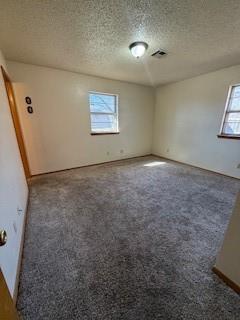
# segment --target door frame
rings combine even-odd
[[[18,313],[13,300],[8,289],[5,279],[1,270],[1,267],[0,269],[0,293],[1,297],[0,302],[0,317],[1,319],[10,320],[20,320]]]
[[[7,95],[10,109],[14,126],[17,140],[21,157],[23,165],[26,178],[32,177],[31,176],[28,160],[24,141],[20,122],[15,98],[12,83],[8,75],[4,69],[2,65],[1,67],[2,73],[5,85]]]

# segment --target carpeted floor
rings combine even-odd
[[[102,165],[65,171],[41,176],[32,179],[30,201],[18,301],[17,305],[24,320],[52,319],[57,320],[110,320],[199,319],[203,320],[240,319],[240,298],[214,275],[211,270],[222,241],[240,183],[238,180],[225,177],[202,170],[152,157],[145,157]]]

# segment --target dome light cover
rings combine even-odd
[[[147,43],[143,42],[135,42],[131,44],[130,44],[129,48],[131,52],[134,57],[139,58],[143,56],[148,47]]]

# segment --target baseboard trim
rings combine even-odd
[[[238,285],[234,282],[221,272],[218,268],[214,266],[212,269],[213,272],[228,286],[232,289],[238,294],[240,294],[240,286]]]
[[[149,156],[154,156],[154,155],[150,153],[145,155],[136,156],[125,158],[114,160],[102,162],[86,165],[74,167],[58,170],[47,172],[36,174],[32,175],[31,178],[43,175],[55,173],[60,172],[76,169],[85,168],[95,166],[101,165],[114,163],[126,160],[136,159],[137,158],[141,158]]]
[[[97,163],[86,165],[74,167],[58,170],[36,174],[32,175],[30,178],[39,176],[49,174],[71,170],[76,169],[89,167],[106,164],[109,164],[126,160],[141,158],[149,156],[153,156],[158,158],[165,159],[165,160],[177,163],[201,170],[216,174],[230,178],[235,179],[239,181],[240,179],[235,177],[231,176],[215,171],[197,166],[184,162],[183,162],[163,156],[151,153],[148,154],[139,156],[136,156],[125,158],[114,160]]]
[[[27,217],[29,204],[29,188],[27,197],[26,206],[24,214],[24,218],[22,230],[21,240],[19,253],[18,260],[17,271],[16,275],[14,291],[13,296],[13,301],[15,305],[17,301],[17,300],[19,284],[20,274],[22,263],[22,259],[24,243],[25,235],[25,230],[27,221]]]
[[[235,179],[239,181],[240,180],[239,178],[224,174],[219,172],[204,168],[197,166],[184,162],[179,161],[174,159],[168,158],[167,157],[155,154],[153,154],[151,155],[162,159],[163,159],[173,162],[189,166],[195,168],[212,173],[216,174],[230,178]]]

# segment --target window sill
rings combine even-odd
[[[120,132],[91,132],[91,135],[111,135],[120,134]]]
[[[218,138],[232,139],[236,139],[240,140],[240,135],[230,135],[220,134],[219,133]]]

